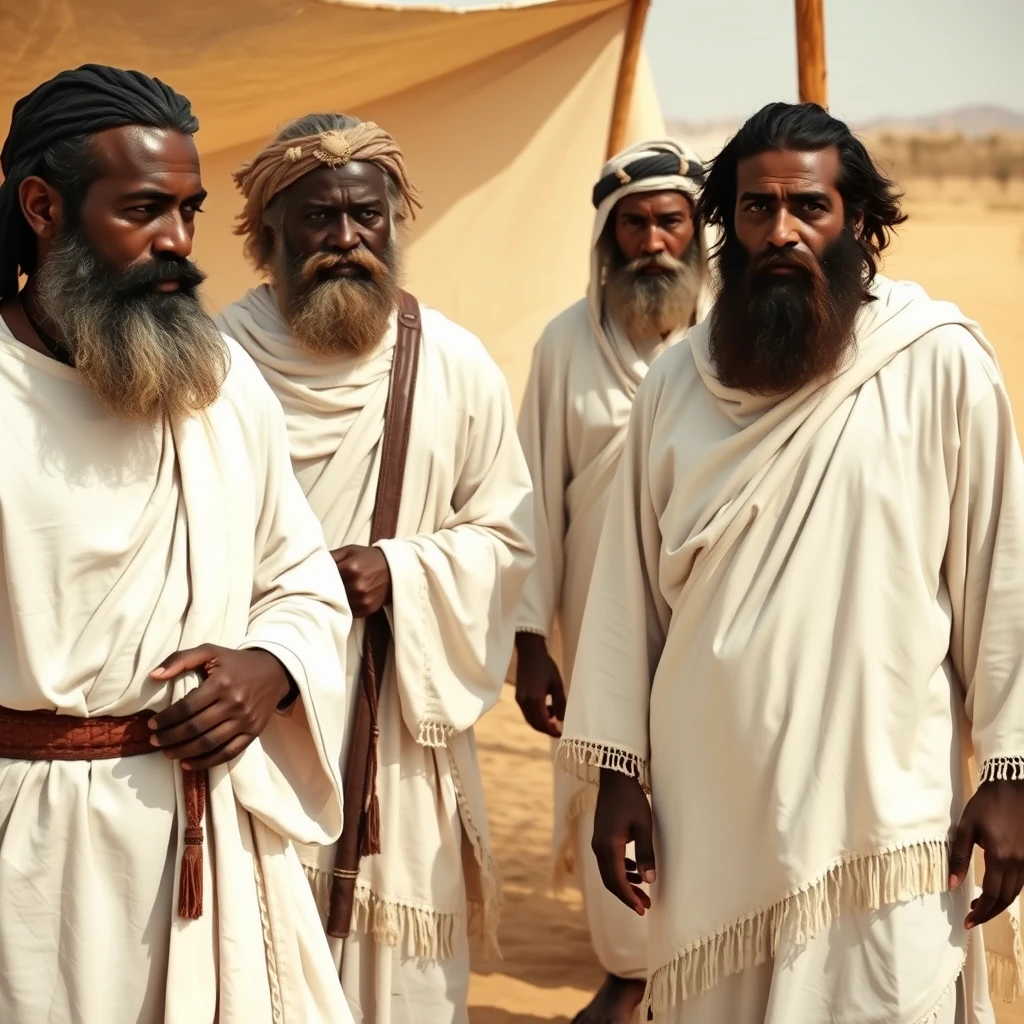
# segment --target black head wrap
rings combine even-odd
[[[199,128],[188,100],[165,84],[142,73],[89,63],[76,69],[60,73],[18,101],[13,109],[10,131],[0,153],[0,165],[5,179],[0,186],[0,299],[15,295],[23,238],[16,237],[19,223],[24,224],[17,193],[20,183],[30,175],[42,173],[45,153],[53,145],[80,135],[90,135],[112,128],[134,125],[176,130],[191,135]]]

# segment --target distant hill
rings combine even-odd
[[[902,135],[959,134],[967,138],[976,138],[996,134],[1024,135],[1024,113],[995,105],[973,105],[922,117],[910,118],[890,116],[852,124],[856,132],[876,136],[882,134]],[[701,123],[670,119],[667,126],[670,133],[690,143],[703,158],[713,156],[742,123],[737,119]]]

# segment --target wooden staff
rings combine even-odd
[[[624,36],[623,48],[614,97],[607,152],[607,160],[624,148],[626,133],[646,18],[651,0],[629,0],[630,8]]]
[[[825,0],[795,0],[798,65],[799,97],[801,102],[813,102],[827,108],[827,81],[823,8]]]

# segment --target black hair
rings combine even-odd
[[[76,227],[79,210],[90,185],[104,171],[91,143],[95,135],[110,128],[137,125],[193,135],[200,127],[187,99],[162,82],[138,72],[89,63],[44,82],[14,105],[10,131],[0,154],[0,164],[5,176],[0,188],[0,301],[17,295],[19,269],[27,275],[36,270],[37,239],[22,212],[18,192],[21,182],[30,176],[39,176],[57,190],[64,201],[69,228]]]
[[[902,195],[893,181],[879,170],[864,145],[843,122],[833,117],[819,105],[811,103],[793,104],[778,102],[766,105],[748,120],[713,161],[697,206],[696,219],[701,226],[719,226],[723,232],[712,254],[717,255],[724,246],[736,241],[734,219],[737,196],[737,174],[739,162],[765,152],[787,150],[814,152],[829,148],[837,149],[840,168],[836,186],[843,200],[845,216],[849,225],[857,214],[863,214],[863,227],[857,240],[865,263],[867,281],[871,282],[877,271],[879,258],[890,243],[893,230],[907,219],[900,206]]]

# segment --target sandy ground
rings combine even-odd
[[[504,874],[506,909],[500,936],[504,960],[476,962],[470,1001],[471,1024],[532,1024],[569,1022],[601,979],[590,949],[580,901],[575,892],[554,896],[547,890],[551,804],[551,771],[548,741],[524,725],[508,687],[502,701],[477,729],[495,847]],[[994,185],[914,183],[908,190],[909,220],[884,267],[889,276],[916,279],[934,296],[951,300],[980,322],[997,349],[1018,417],[1018,436],[1024,423],[1024,184],[1005,192]],[[1024,1024],[1024,1011],[1000,1013],[999,1024]],[[512,381],[513,393],[521,393],[522,381]]]

